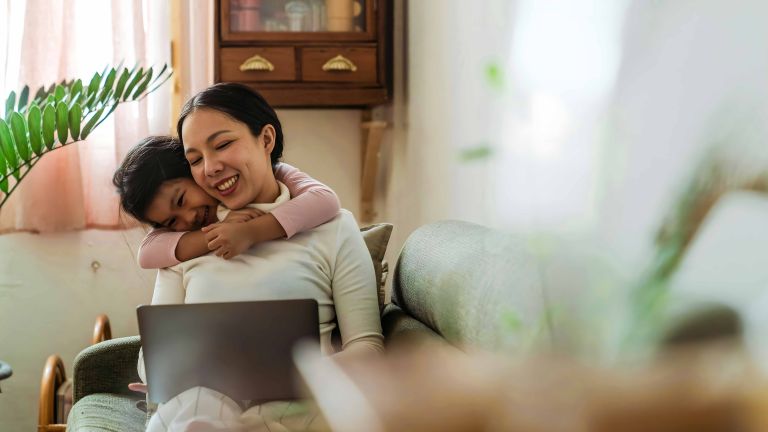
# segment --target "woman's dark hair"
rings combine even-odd
[[[192,178],[191,170],[184,154],[184,149],[181,143],[177,138],[168,136],[151,136],[142,140],[128,152],[113,177],[113,183],[119,193],[121,205],[124,210],[138,220],[145,223],[157,225],[146,219],[145,214],[161,185],[166,181],[178,178]]]
[[[181,140],[183,123],[188,116],[198,109],[203,108],[211,109],[221,112],[246,125],[254,136],[259,136],[264,126],[269,124],[274,127],[276,134],[275,145],[271,153],[271,162],[273,166],[277,163],[282,156],[283,148],[283,134],[281,124],[274,110],[258,92],[244,85],[235,83],[218,83],[202,91],[189,100],[182,109],[177,124],[177,133]]]

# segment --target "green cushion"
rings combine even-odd
[[[137,399],[131,397],[112,394],[98,393],[82,397],[72,408],[69,415],[67,427],[67,432],[91,432],[101,431],[124,432],[139,432],[144,431],[146,413],[140,410],[136,406]]]
[[[521,351],[530,348],[533,339],[550,337],[545,316],[546,304],[537,263],[524,239],[479,225],[457,221],[442,221],[423,226],[411,234],[402,249],[393,278],[393,301],[407,313],[422,322],[455,346],[472,346],[495,350]]]

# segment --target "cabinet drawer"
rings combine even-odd
[[[220,52],[220,80],[226,82],[282,81],[293,81],[297,79],[294,48],[290,47],[245,47],[243,48],[222,48]]]
[[[302,80],[306,82],[334,82],[377,83],[377,51],[376,47],[352,48],[329,48],[302,48],[301,55]]]

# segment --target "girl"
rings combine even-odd
[[[121,198],[121,204],[125,211],[140,221],[156,227],[144,239],[139,250],[139,265],[144,268],[165,268],[212,252],[228,260],[259,242],[283,238],[290,238],[297,233],[313,228],[335,217],[340,208],[336,195],[331,189],[286,163],[275,163],[275,177],[287,186],[292,199],[285,204],[266,214],[251,208],[230,213],[227,219],[219,223],[216,216],[217,201],[194,183],[180,141],[172,137],[155,136],[144,139],[128,153],[113,177],[113,181]],[[152,195],[146,191],[156,191]]]

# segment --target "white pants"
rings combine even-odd
[[[244,412],[237,403],[226,395],[205,387],[196,387],[185,391],[167,402],[160,405],[147,426],[147,432],[174,432],[178,431],[197,432],[208,432],[221,431],[244,432],[268,431],[273,432],[329,430],[315,408],[302,401],[285,402],[281,401],[267,403],[253,407]]]

